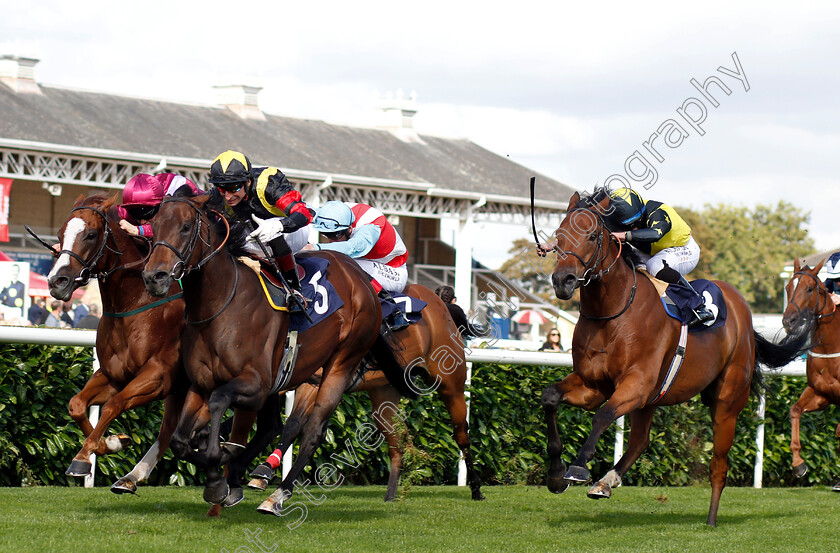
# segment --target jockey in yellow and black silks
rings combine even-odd
[[[209,182],[215,186],[211,192],[212,201],[220,199],[224,201],[226,211],[233,219],[245,224],[232,226],[231,243],[260,256],[263,252],[255,243],[259,241],[268,245],[284,278],[296,292],[300,294],[300,283],[293,254],[301,250],[308,241],[308,231],[305,227],[312,221],[313,213],[303,201],[299,192],[293,188],[286,176],[276,167],[252,167],[249,159],[242,153],[228,150],[219,155],[211,164]]]
[[[605,220],[608,227],[618,239],[623,240],[636,248],[648,271],[657,278],[671,284],[681,285],[693,293],[691,308],[697,318],[692,325],[711,321],[716,317],[705,305],[703,299],[692,287],[685,277],[699,263],[700,249],[692,236],[690,227],[677,213],[674,209],[666,204],[651,200],[645,201],[635,190],[628,188],[621,188],[610,192],[610,204]]]

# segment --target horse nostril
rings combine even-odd
[[[153,279],[156,282],[160,283],[165,281],[168,277],[168,273],[164,271],[159,271],[154,274]]]

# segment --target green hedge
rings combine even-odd
[[[79,485],[79,480],[64,476],[64,470],[81,446],[82,434],[67,413],[67,402],[86,382],[92,361],[90,348],[6,344],[0,348],[0,486],[15,486],[31,484]],[[476,365],[473,369],[471,392],[471,438],[482,481],[487,484],[543,483],[545,473],[545,425],[539,401],[544,387],[562,378],[570,369],[509,365]],[[788,411],[804,387],[803,378],[769,378],[765,441],[764,486],[832,485],[838,477],[838,446],[834,431],[839,419],[834,407],[802,416],[803,455],[811,470],[804,479],[795,481],[790,468]],[[685,485],[707,481],[712,438],[709,411],[696,399],[681,406],[658,409],[653,424],[650,447],[627,473],[625,483],[642,485]],[[458,450],[451,435],[448,413],[435,394],[410,402],[403,400],[409,434],[402,481],[407,484],[440,484],[456,482]],[[339,466],[345,479],[355,484],[386,483],[388,466],[386,447],[370,453],[360,449],[353,435],[360,424],[370,421],[370,403],[365,393],[346,396],[333,418],[324,446],[319,450],[312,466],[334,461],[333,455],[344,455],[348,440],[365,459],[359,467]],[[159,403],[126,413],[111,425],[112,432],[123,432],[131,436],[135,447],[98,459],[96,485],[108,485],[128,472],[156,438],[163,405]],[[757,400],[753,397],[738,420],[736,442],[730,455],[730,485],[751,485],[753,481]],[[584,441],[591,425],[591,413],[570,407],[560,407],[559,422],[567,463]],[[189,462],[176,461],[169,451],[151,476],[150,484],[201,484],[202,477]],[[613,465],[614,425],[603,435],[589,469],[598,478]]]

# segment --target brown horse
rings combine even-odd
[[[225,501],[230,490],[219,469],[232,455],[215,439],[209,439],[197,449],[190,444],[191,437],[210,423],[209,436],[218,437],[222,418],[227,408],[256,413],[277,389],[292,389],[302,385],[320,366],[325,368],[319,399],[305,427],[299,456],[289,475],[290,483],[297,478],[323,439],[328,421],[357,365],[377,339],[381,317],[381,308],[367,277],[348,257],[331,252],[312,254],[330,262],[326,274],[344,304],[318,325],[320,338],[301,347],[294,369],[286,382],[281,380],[281,366],[289,323],[288,312],[274,310],[265,299],[261,283],[254,271],[239,262],[225,249],[223,240],[215,230],[213,217],[205,209],[209,196],[191,198],[165,198],[153,223],[155,237],[152,252],[143,272],[144,281],[151,294],[164,295],[176,278],[183,283],[187,325],[182,335],[185,366],[191,385],[171,445],[175,454],[205,469],[207,476],[204,494],[205,501],[216,504]]]
[[[793,457],[793,468],[795,476],[802,477],[808,472],[808,466],[801,456],[800,421],[802,413],[820,411],[829,405],[840,405],[840,317],[835,316],[837,308],[825,286],[818,276],[824,260],[811,270],[807,265],[801,266],[798,258],[794,263],[794,273],[785,288],[789,302],[783,315],[783,326],[789,333],[802,332],[810,334],[812,347],[809,351],[806,366],[807,383],[799,399],[790,409],[791,431],[791,450]],[[840,491],[840,481],[833,486],[834,491]],[[834,433],[840,438],[840,424]]]
[[[480,477],[474,467],[470,448],[464,391],[467,371],[463,344],[458,330],[442,300],[424,285],[409,284],[403,293],[427,303],[420,321],[394,334],[402,349],[397,350],[398,361],[404,370],[408,369],[409,377],[418,375],[414,369],[424,369],[425,390],[416,389],[417,394],[437,392],[448,410],[452,424],[454,438],[464,457],[473,500],[482,500]],[[390,470],[385,502],[395,499],[400,474],[403,452],[401,446],[404,442],[405,426],[398,423],[406,417],[399,409],[401,394],[389,383],[382,370],[371,370],[364,374],[362,379],[346,391],[366,391],[371,399],[374,422],[387,440],[390,463]],[[293,442],[318,400],[319,386],[314,383],[307,383],[296,390],[294,408],[285,425],[278,450],[284,453]],[[248,485],[258,489],[265,489],[274,473],[265,462],[251,475],[255,479]],[[259,508],[264,512],[279,513],[274,498],[269,498]]]
[[[58,233],[61,250],[48,277],[51,294],[58,299],[68,300],[75,289],[96,277],[100,288],[104,313],[97,330],[96,349],[100,366],[83,388],[69,403],[69,412],[86,436],[82,449],[76,454],[67,471],[68,476],[85,476],[91,472],[90,453],[101,455],[118,451],[130,441],[124,435],[103,437],[110,423],[126,410],[165,398],[163,422],[157,440],[149,452],[133,471],[116,482],[111,489],[117,493],[134,492],[137,482],[146,477],[167,449],[186,389],[186,380],[180,361],[180,339],[184,307],[177,284],[166,290],[168,298],[158,300],[147,293],[139,271],[144,256],[133,238],[119,227],[119,217],[114,209],[115,197],[97,194],[86,198],[79,196],[68,219]],[[102,404],[99,421],[94,429],[87,417],[88,407]]]
[[[730,285],[718,281],[729,313],[724,325],[689,334],[682,367],[666,394],[655,403],[678,345],[681,324],[666,314],[653,283],[621,256],[621,243],[609,232],[601,215],[608,210],[608,196],[601,194],[581,198],[576,192],[569,202],[567,214],[555,234],[558,260],[551,278],[557,298],[569,299],[580,286],[581,316],[574,333],[572,347],[574,370],[568,377],[544,390],[542,401],[548,427],[548,453],[550,464],[546,482],[551,492],[560,493],[572,482],[586,482],[590,477],[586,464],[593,458],[598,438],[617,417],[629,415],[632,427],[625,456],[587,493],[592,498],[607,498],[636,459],[649,446],[652,417],[657,406],[681,404],[699,393],[710,408],[713,427],[713,456],[709,467],[712,493],[707,523],[714,527],[728,469],[728,454],[734,439],[736,418],[747,402],[751,387],[760,383],[759,363],[780,367],[794,358],[805,340],[783,347],[772,344],[753,331],[751,312],[744,298]],[[563,448],[557,426],[557,409],[560,402],[595,411],[591,432],[568,471],[561,458]]]

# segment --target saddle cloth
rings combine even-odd
[[[671,285],[656,278],[646,270],[639,270],[651,280],[659,293],[662,305],[668,315],[684,324],[690,323],[695,317],[688,306],[691,298],[691,293],[678,285]],[[715,318],[710,325],[696,325],[690,328],[689,332],[696,332],[716,328],[724,324],[727,316],[727,308],[720,288],[713,282],[703,279],[699,279],[691,282],[692,287],[704,298],[705,305],[711,312],[715,314]]]
[[[422,310],[426,307],[427,303],[419,299],[404,294],[394,293],[390,293],[395,301],[401,308],[411,324],[418,322],[422,317]],[[385,301],[380,298],[380,302],[382,310],[383,321],[387,319],[395,310],[395,305]]]

